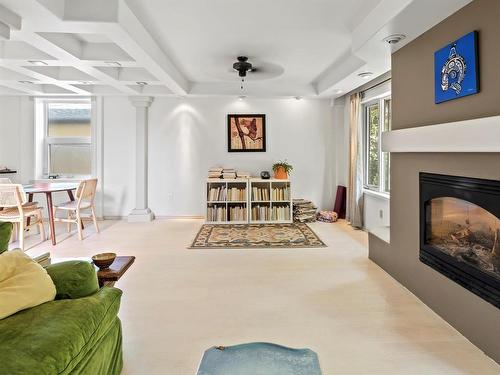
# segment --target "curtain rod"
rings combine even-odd
[[[385,83],[391,80],[391,78],[388,78],[384,80],[365,89],[360,92],[362,94],[363,94],[367,91],[368,91]]]

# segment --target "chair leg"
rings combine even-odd
[[[38,228],[42,243],[43,242],[46,240],[45,228],[44,227],[43,220],[43,216],[41,212],[37,214],[38,224]]]
[[[10,243],[17,241],[17,232],[18,234],[17,223],[15,222],[13,222],[13,227],[10,240]]]
[[[71,222],[68,221],[67,224],[67,232],[70,233],[71,231]],[[72,215],[71,216],[71,211],[68,210],[67,213],[67,219],[70,220]]]
[[[24,251],[24,219],[18,223],[19,227],[18,235],[19,239],[19,246],[22,251]]]
[[[100,233],[96,218],[94,205],[92,205],[91,208],[92,217],[96,232],[96,233]]]
[[[76,215],[76,220],[78,232],[79,239],[82,240],[83,240],[82,225],[81,225],[82,223],[79,212],[77,210]]]

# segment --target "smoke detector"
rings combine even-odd
[[[360,72],[362,73],[358,73],[358,76],[364,79],[367,79],[374,75],[373,74],[372,72]]]
[[[399,43],[402,40],[406,38],[406,35],[402,34],[392,34],[394,35],[390,35],[383,39],[383,41],[391,45]]]

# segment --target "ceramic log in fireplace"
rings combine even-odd
[[[497,307],[500,307],[500,181],[495,181],[463,177],[440,175],[420,172],[420,260]]]

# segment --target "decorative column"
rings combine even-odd
[[[154,216],[148,205],[148,109],[153,101],[154,97],[140,97],[139,96],[129,98],[136,109],[136,172],[135,176],[136,184],[136,192],[135,207],[128,216],[128,222],[143,222],[152,221]]]

